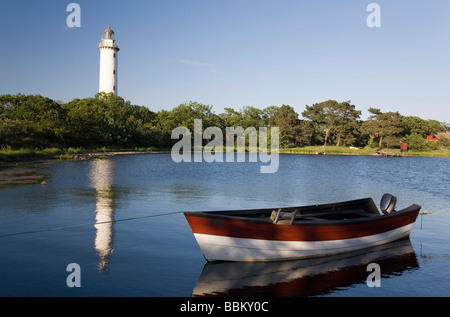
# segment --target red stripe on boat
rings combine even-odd
[[[269,240],[286,241],[321,241],[347,239],[368,236],[381,233],[399,228],[415,222],[419,210],[410,210],[400,213],[394,213],[390,215],[375,217],[361,221],[347,221],[341,224],[323,222],[311,224],[278,225],[267,222],[263,222],[235,219],[221,219],[214,216],[210,217],[206,214],[196,216],[192,215],[186,215],[186,218],[194,234],[204,234],[239,238]]]

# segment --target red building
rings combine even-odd
[[[426,140],[429,141],[437,141],[438,139],[437,137],[431,134],[429,134],[426,136]]]
[[[427,141],[438,141],[436,140],[447,138],[445,139],[450,139],[450,132],[439,132],[434,135],[432,134],[428,134],[426,137]]]

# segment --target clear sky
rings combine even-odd
[[[307,105],[331,99],[342,101],[350,100],[367,118],[369,106],[379,108],[383,111],[398,111],[402,114],[450,122],[450,0],[400,0],[376,1],[381,9],[381,27],[368,28],[366,20],[370,13],[366,11],[368,4],[375,1],[355,0],[181,0],[123,1],[1,0],[0,8],[0,94],[38,94],[66,102],[74,99],[94,96],[98,91],[99,57],[98,44],[105,29],[109,26],[113,29],[119,46],[119,95],[133,104],[146,106],[155,111],[172,108],[190,100],[211,105],[216,113],[222,113],[225,106],[240,109],[245,106],[259,107],[290,105],[300,114]],[[72,2],[79,3],[81,10],[81,27],[68,28],[66,21],[69,14],[65,8]]]

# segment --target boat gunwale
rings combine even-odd
[[[335,203],[316,205],[293,207],[270,208],[235,210],[209,211],[188,211],[184,212],[185,217],[201,217],[222,220],[268,224],[272,224],[278,226],[300,226],[305,225],[322,226],[326,226],[348,224],[354,224],[385,220],[399,217],[410,213],[419,212],[421,208],[421,206],[414,204],[389,214],[375,213],[366,212],[367,215],[362,217],[346,219],[305,219],[299,218],[289,225],[282,225],[273,223],[268,217],[263,218],[255,217],[248,217],[251,215],[269,213],[275,210],[287,211],[291,212],[297,209],[308,209],[317,210],[335,207],[356,206],[362,206],[365,204],[373,204],[373,200],[370,198],[361,199]],[[329,214],[336,213],[346,214],[345,210],[337,211],[329,212]],[[247,213],[248,216],[242,215],[236,215],[231,213],[238,213],[240,212]],[[314,217],[313,212],[310,213],[309,216]],[[356,214],[359,212],[354,212],[352,213]],[[233,215],[230,215],[226,213],[230,213]]]

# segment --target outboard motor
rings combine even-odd
[[[385,214],[389,214],[394,211],[396,210],[394,210],[397,200],[397,198],[390,194],[386,193],[382,196],[380,204],[381,211]]]

